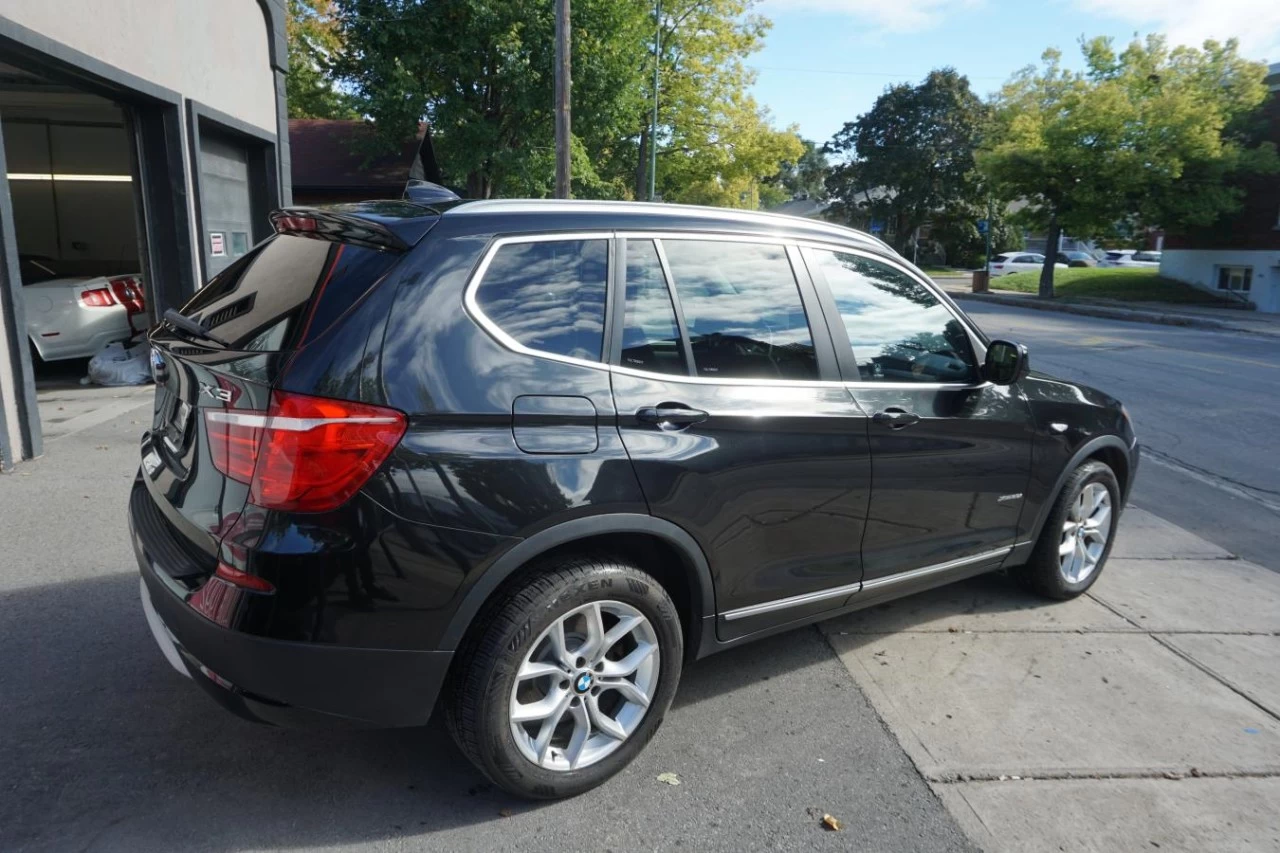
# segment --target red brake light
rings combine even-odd
[[[145,297],[139,280],[134,277],[123,277],[109,280],[114,295],[118,302],[126,307],[129,316],[145,313]]]
[[[110,289],[106,288],[95,288],[80,292],[79,301],[86,307],[91,307],[95,308],[104,307],[110,307],[117,304],[115,299]]]
[[[321,512],[337,508],[358,491],[397,445],[407,426],[404,414],[396,410],[364,404],[275,391],[267,412],[231,409],[209,409],[204,413],[214,467],[232,479],[250,484],[250,501],[260,507],[301,512]]]

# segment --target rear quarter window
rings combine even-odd
[[[184,306],[181,313],[200,322],[239,351],[279,351],[299,348],[322,333],[395,265],[401,255],[356,245],[292,235],[279,235],[265,241],[217,275]]]
[[[551,240],[501,244],[490,259],[474,295],[476,305],[490,321],[521,346],[544,353],[594,361],[602,359],[604,317],[608,267],[608,242],[602,239],[585,240]]]

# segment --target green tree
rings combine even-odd
[[[1004,197],[1025,199],[1031,206],[1025,213],[1046,229],[1049,247],[1055,246],[1064,230],[1079,238],[1109,233],[1125,222],[1171,226],[1209,223],[1239,207],[1241,193],[1226,182],[1226,176],[1244,171],[1275,168],[1274,148],[1251,146],[1241,134],[1241,122],[1265,99],[1265,66],[1239,57],[1236,41],[1205,43],[1203,48],[1169,47],[1163,37],[1152,35],[1116,54],[1110,39],[1098,38],[1081,43],[1086,68],[1078,73],[1064,68],[1058,51],[1045,51],[1041,66],[1022,69],[1004,87],[995,100],[995,129],[979,163]],[[1053,251],[1047,251],[1038,295],[1053,297]]]
[[[844,158],[831,172],[826,182],[836,214],[851,220],[858,213],[887,221],[896,247],[905,252],[917,228],[940,214],[985,207],[985,196],[973,156],[988,120],[988,110],[970,88],[968,79],[949,67],[932,71],[919,85],[901,84],[888,87],[868,112],[849,122],[823,147],[826,152]]]
[[[409,0],[338,0],[339,18],[347,50],[337,64],[337,71],[355,93],[360,109],[373,119],[378,143],[390,150],[416,132],[420,120],[427,119],[438,158],[450,182],[466,186],[467,195],[480,199],[499,194],[549,195],[554,174],[552,97],[553,79],[553,21],[551,0],[510,3],[503,0],[437,0],[428,4]],[[617,140],[629,137],[639,104],[646,11],[642,6],[605,0],[578,0],[571,5],[573,46],[574,192],[579,195],[614,195],[626,185],[599,173],[595,165],[617,160]]]
[[[662,4],[661,33],[657,189],[664,200],[738,207],[754,207],[782,200],[774,180],[787,160],[797,161],[804,151],[794,129],[778,130],[772,126],[770,115],[747,94],[756,77],[744,60],[761,48],[771,22],[750,12],[755,0],[667,0]],[[643,81],[644,110],[637,114],[635,124],[635,195],[647,198],[653,75],[652,31],[653,18],[649,16],[649,51]]]
[[[783,201],[794,198],[824,199],[827,195],[826,180],[831,168],[823,148],[812,140],[800,138],[804,150],[799,158],[782,162],[775,182],[784,195]]]
[[[286,27],[289,69],[285,85],[290,118],[354,119],[360,117],[353,107],[351,97],[336,88],[332,71],[334,59],[343,52],[343,44],[336,17],[333,0],[289,0]]]

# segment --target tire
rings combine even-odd
[[[1045,522],[1028,562],[1013,571],[1029,589],[1049,598],[1065,601],[1079,596],[1093,585],[1101,573],[1111,550],[1121,509],[1121,495],[1118,481],[1112,469],[1104,463],[1090,460],[1077,467],[1067,479]],[[1085,512],[1081,496],[1088,492],[1086,502],[1092,504],[1100,489],[1104,491],[1108,513],[1101,543],[1097,541],[1097,533],[1089,533],[1091,521],[1095,531],[1100,527],[1098,507]],[[1064,554],[1069,538],[1079,546],[1069,555]],[[1086,525],[1081,533],[1077,517],[1085,514]]]
[[[655,734],[675,694],[680,677],[684,650],[679,612],[661,585],[651,576],[632,565],[606,557],[570,557],[539,566],[521,584],[500,594],[482,613],[463,643],[443,703],[447,727],[464,754],[491,782],[512,793],[538,800],[575,796],[600,785],[629,764]],[[524,716],[550,709],[549,715],[517,723],[511,719],[515,708]],[[592,651],[615,630],[624,632],[599,652]],[[523,666],[528,674],[551,667],[560,671],[517,679]],[[564,640],[556,649],[556,626],[563,626]],[[629,675],[617,674],[639,660]],[[610,687],[629,680],[632,687]],[[584,725],[590,736],[579,737]],[[552,718],[560,722],[544,729]]]

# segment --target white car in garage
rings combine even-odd
[[[110,343],[129,339],[147,326],[145,295],[141,277],[137,275],[89,276],[70,276],[61,274],[58,261],[36,256],[20,256],[20,266],[28,336],[36,353],[45,361],[92,357]]]
[[[1044,255],[1036,253],[1022,252],[1009,252],[1000,254],[992,258],[990,269],[991,278],[1015,272],[1038,271],[1042,269],[1045,259]],[[1067,264],[1056,262],[1055,268],[1067,269]]]

